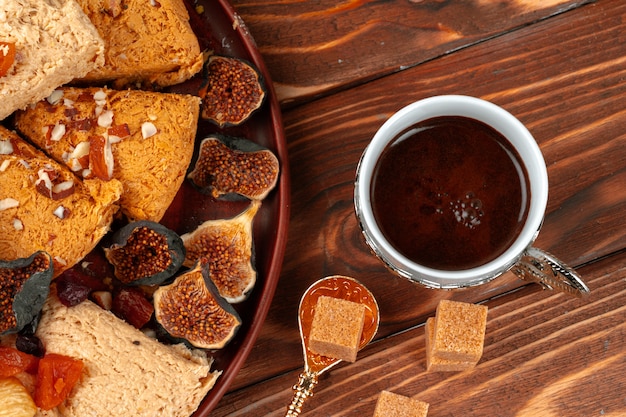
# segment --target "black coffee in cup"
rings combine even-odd
[[[515,149],[504,136],[488,125],[468,117],[454,116],[440,116],[421,121],[396,136],[383,151],[374,169],[371,185],[371,201],[374,217],[382,233],[393,247],[412,261],[431,268],[454,271],[468,269],[482,265],[496,258],[509,248],[524,226],[529,209],[530,187],[526,169]]]

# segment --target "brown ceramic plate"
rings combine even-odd
[[[280,179],[275,189],[268,195],[254,221],[255,263],[258,274],[256,285],[247,300],[234,306],[241,316],[243,323],[236,336],[224,349],[210,353],[215,358],[214,369],[223,371],[215,386],[203,401],[194,417],[207,416],[226,392],[251,350],[268,311],[280,273],[287,234],[289,194],[288,160],[280,110],[267,69],[245,24],[226,0],[184,0],[188,7],[191,23],[203,49],[212,51],[217,54],[244,59],[253,64],[263,76],[268,97],[260,110],[241,126],[221,129],[211,123],[201,120],[198,127],[197,143],[209,134],[216,132],[249,139],[273,151],[279,158],[281,165]],[[247,201],[232,202],[218,201],[199,193],[186,181],[161,223],[180,233],[189,232],[206,219],[230,217],[240,212],[248,205]],[[199,75],[193,79],[171,90],[196,94],[203,78]]]

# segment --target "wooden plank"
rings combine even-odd
[[[626,252],[581,269],[592,289],[591,298],[583,300],[549,292],[521,292],[504,300],[499,299],[490,301],[484,353],[476,369],[458,373],[430,373],[425,370],[424,331],[422,326],[377,342],[363,350],[354,364],[344,364],[321,377],[312,397],[305,404],[302,416],[372,416],[377,397],[382,389],[426,401],[430,404],[429,415],[437,416],[508,417],[533,417],[590,416],[594,415],[619,416],[626,414],[625,391],[626,354],[623,343],[626,337]],[[291,386],[297,381],[298,370],[259,385],[227,395],[211,416],[283,416],[292,396]]]
[[[438,300],[450,293],[424,289],[390,274],[371,254],[361,238],[354,214],[352,201],[354,173],[359,156],[376,129],[395,111],[411,101],[434,94],[459,93],[483,97],[502,105],[526,123],[539,142],[547,162],[551,189],[548,214],[536,245],[554,253],[572,266],[581,265],[622,249],[624,245],[626,194],[626,134],[622,128],[626,123],[626,84],[623,80],[626,68],[622,45],[626,44],[622,21],[626,18],[626,3],[617,0],[599,2],[552,18],[436,60],[286,112],[284,117],[289,146],[292,180],[292,214],[284,266],[273,304],[256,345],[233,385],[233,390],[295,368],[301,361],[296,315],[299,297],[311,282],[326,275],[340,274],[352,276],[362,281],[379,299],[382,319],[379,336],[385,336],[422,322],[433,310]],[[481,301],[523,284],[509,274],[487,285],[456,293],[456,297],[469,301]]]
[[[282,105],[289,105],[410,67],[449,52],[513,30],[530,23],[576,8],[589,1],[555,0],[525,0],[501,2],[465,0],[446,1],[440,0],[379,1],[375,2],[360,1],[292,2],[288,1],[264,2],[251,2],[247,0],[234,0],[233,4],[242,17],[255,39],[270,71]]]

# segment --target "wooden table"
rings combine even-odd
[[[342,364],[321,378],[313,397],[306,402],[302,416],[372,416],[379,391],[388,390],[430,402],[429,417],[454,416],[625,416],[626,408],[626,3],[622,0],[575,1],[557,0],[444,0],[276,2],[233,0],[233,5],[253,35],[271,73],[282,108],[288,146],[291,187],[291,218],[283,270],[269,314],[254,348],[234,383],[210,416],[284,416],[303,364],[297,321],[297,305],[302,294],[312,282],[327,275],[342,274],[359,279],[373,292],[381,308],[381,324],[376,340],[362,351],[354,364]],[[545,222],[536,244],[577,268],[592,290],[587,300],[547,291],[507,274],[486,285],[463,291],[433,291],[392,275],[373,257],[361,238],[353,210],[353,182],[357,161],[372,135],[391,114],[410,102],[429,96],[450,93],[477,96],[501,105],[525,123],[537,140],[546,159],[551,189]],[[427,373],[425,367],[423,323],[441,298],[486,303],[489,312],[484,355],[476,369],[460,373]]]

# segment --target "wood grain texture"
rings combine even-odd
[[[354,0],[310,2],[300,1],[251,2],[246,0],[234,0],[233,4],[250,29],[269,68],[280,100],[285,105],[292,105],[420,64],[458,49],[472,45],[532,23],[578,7],[589,0],[544,0],[481,1],[473,0]]]
[[[623,105],[626,101],[626,60],[624,56],[626,3],[608,0],[585,5],[420,65],[284,112],[292,179],[292,200],[290,228],[282,275],[268,316],[255,347],[233,385],[233,390],[293,370],[301,361],[296,315],[300,296],[315,279],[334,274],[353,276],[363,282],[378,298],[381,309],[380,338],[422,323],[433,311],[439,299],[451,297],[473,302],[481,301],[517,288],[524,283],[508,274],[486,285],[463,291],[445,292],[425,289],[389,273],[369,251],[361,238],[352,205],[354,175],[360,155],[377,128],[395,111],[414,100],[432,95],[451,93],[482,97],[501,105],[523,121],[538,140],[546,160],[551,188],[545,224],[535,245],[553,253],[572,266],[579,266],[624,249],[626,194],[626,113]]]
[[[381,390],[388,390],[430,403],[429,416],[516,417],[557,417],[626,416],[626,351],[624,347],[626,332],[626,252],[580,269],[593,291],[590,298],[582,300],[546,291],[536,291],[534,286],[487,302],[489,309],[484,353],[476,369],[455,373],[432,373],[425,370],[424,329],[421,325],[372,344],[363,350],[354,364],[344,364],[322,377],[313,396],[305,404],[302,416],[372,416],[377,397]],[[291,385],[296,382],[298,372],[294,371],[245,390],[228,394],[211,416],[283,416],[292,394]]]

